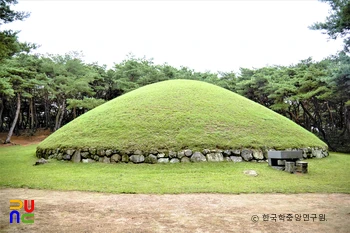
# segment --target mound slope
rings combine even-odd
[[[111,148],[121,150],[137,150],[148,151],[156,149],[174,150],[176,151],[187,148],[195,149],[214,148],[226,149],[239,148],[274,148],[278,149],[314,147],[327,148],[326,144],[311,133],[288,119],[246,98],[220,87],[204,82],[189,80],[171,80],[148,85],[118,97],[84,114],[61,128],[39,144],[38,148],[43,149],[68,148]]]

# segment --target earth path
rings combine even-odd
[[[0,232],[339,232],[349,232],[350,226],[350,194],[242,194],[238,195],[220,194],[180,194],[176,195],[130,194],[113,194],[72,191],[57,191],[45,190],[1,188],[0,193]],[[9,224],[9,199],[35,200],[35,222],[31,224]],[[316,220],[298,221],[294,218],[290,221],[274,220],[263,221],[263,214],[294,214],[317,214]],[[320,221],[319,214],[325,214],[326,221]],[[256,222],[252,221],[252,215],[257,215],[260,219]],[[19,212],[24,213],[23,209]]]

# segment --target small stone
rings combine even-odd
[[[177,158],[172,158],[170,161],[170,163],[178,163],[181,161]]]
[[[231,155],[231,151],[229,150],[224,150],[223,153],[224,156],[226,157]]]
[[[101,156],[101,157],[106,155],[106,154],[105,150],[100,150],[96,153],[100,156]]]
[[[103,162],[104,160],[104,158],[103,157],[99,157],[98,162]]]
[[[153,149],[154,150],[149,151],[149,154],[157,155],[158,153],[158,151]]]
[[[95,163],[96,161],[92,159],[82,159],[82,162],[85,163]]]
[[[95,155],[96,155],[96,149],[94,148],[90,148],[89,150],[90,154]]]
[[[192,150],[188,149],[184,151],[185,156],[190,157],[192,154],[193,153]]]
[[[253,159],[252,151],[247,149],[243,149],[241,153],[242,158],[246,161],[249,161]]]
[[[230,158],[233,162],[237,163],[235,162],[242,162],[243,161],[241,156],[230,156]]]
[[[184,151],[179,152],[177,153],[177,157],[180,159],[184,157],[185,156]]]
[[[110,158],[106,156],[104,156],[103,161],[103,163],[110,163]]]
[[[169,158],[159,158],[158,161],[158,163],[168,163],[169,162]]]
[[[152,154],[148,154],[150,155],[145,158],[145,163],[149,163],[154,164],[158,162],[157,158],[158,157]]]
[[[157,156],[157,158],[164,158],[165,157],[165,153],[159,153]]]
[[[71,155],[67,154],[63,156],[63,159],[66,160],[70,160],[71,159]]]
[[[43,158],[39,158],[41,159],[37,160],[35,164],[33,164],[34,166],[47,163],[49,162]]]
[[[187,157],[182,157],[181,159],[181,163],[189,163],[190,161],[191,160]]]
[[[106,150],[105,155],[107,156],[111,156],[112,154],[112,150]]]
[[[247,175],[255,177],[259,175],[258,174],[255,170],[245,170],[243,173]]]
[[[203,162],[207,161],[205,156],[200,152],[195,152],[191,157],[191,162]]]
[[[323,157],[327,157],[329,154],[329,152],[327,150],[323,149],[322,150]]]
[[[99,161],[100,157],[98,155],[94,155],[94,157],[93,157],[95,161]]]
[[[205,155],[211,152],[210,151],[209,149],[205,149],[202,151],[203,155]]]
[[[264,159],[264,156],[262,151],[260,150],[253,150],[253,156],[256,160],[260,160]]]
[[[80,153],[82,158],[88,158],[89,154],[89,152],[82,152]]]
[[[224,157],[224,161],[229,162],[231,162],[232,161],[230,157]]]
[[[176,152],[173,151],[169,151],[169,158],[176,158],[177,156]]]
[[[111,156],[111,162],[115,162],[116,163],[120,161],[121,157],[119,154],[115,154]]]
[[[57,156],[57,160],[62,160],[63,158],[63,154],[61,153],[60,152]]]
[[[241,151],[237,149],[235,150],[231,150],[232,155],[236,156],[240,156],[241,152]]]
[[[311,151],[312,155],[312,157],[321,158],[323,158],[323,154],[321,149],[312,149],[312,153]]]
[[[125,155],[122,155],[122,162],[129,162],[129,156],[127,154],[123,154]]]
[[[136,155],[142,155],[142,151],[138,150],[136,150],[136,152],[135,150],[133,154]]]
[[[69,148],[66,152],[67,155],[72,156],[75,151],[76,150],[70,149]]]

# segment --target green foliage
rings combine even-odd
[[[12,6],[18,3],[17,0],[1,0],[0,3],[0,25],[12,22],[18,20],[22,20],[28,17],[29,17],[29,13],[25,12],[20,12],[12,10],[11,7]]]
[[[249,193],[350,193],[348,177],[350,177],[350,163],[349,154],[331,153],[329,157],[321,159],[308,159],[309,174],[295,175],[273,169],[265,163],[253,163],[249,162],[235,163],[231,162],[209,163],[148,164],[109,164],[97,163],[89,164],[65,162],[53,160],[44,165],[32,166],[36,160],[34,155],[36,146],[30,146],[0,147],[0,187],[47,189],[56,190],[73,190],[118,193],[141,193],[148,194],[153,193],[157,194],[198,193],[228,193],[232,194]],[[252,169],[258,172],[260,176],[252,177],[244,175],[243,170]]]
[[[11,57],[16,54],[24,51],[28,52],[32,49],[36,49],[37,45],[29,43],[23,43],[19,42],[17,36],[18,32],[15,32],[11,30],[6,30],[4,31],[0,31],[0,61]],[[15,11],[10,8],[14,5],[17,4],[17,0],[0,0],[0,25],[12,22],[18,20],[23,20],[29,16],[29,13],[25,12],[21,12]]]
[[[68,106],[67,107],[68,109],[77,108],[84,108],[89,110],[94,108],[106,102],[106,101],[102,99],[86,98],[86,96],[83,100],[73,99],[67,99]]]
[[[332,10],[330,15],[327,17],[325,22],[318,22],[312,25],[309,29],[318,30],[323,30],[324,33],[329,35],[331,39],[335,39],[340,36],[345,37],[344,42],[344,50],[349,53],[350,43],[350,39],[349,35],[350,29],[350,2],[347,0],[321,0],[322,2],[326,2],[330,5]]]
[[[179,150],[187,147],[192,149],[217,148],[232,148],[251,147],[260,148],[265,146],[279,148],[298,148],[310,146],[325,147],[327,146],[315,136],[291,121],[268,109],[243,97],[222,88],[204,82],[185,80],[171,80],[145,86],[106,103],[83,115],[66,125],[39,144],[39,148],[81,148],[85,147],[112,148],[127,150],[139,149],[146,151],[153,149]]]

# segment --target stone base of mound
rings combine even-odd
[[[157,163],[202,162],[219,162],[223,161],[232,162],[240,162],[244,161],[255,162],[267,162],[268,151],[274,150],[272,149],[251,149],[247,148],[239,149],[222,150],[218,149],[204,149],[201,151],[188,149],[179,151],[157,151],[157,150],[145,152],[139,150],[131,151],[120,151],[113,149],[100,149],[92,148],[70,149],[64,149],[60,148],[54,149],[42,149],[38,148],[35,155],[39,158],[63,160],[79,163],[79,162],[88,163],[96,162],[111,163],[149,163],[153,164]],[[303,159],[312,158],[321,158],[329,156],[327,149],[307,147],[309,148],[290,149],[286,149],[286,151],[291,150],[303,150]]]

